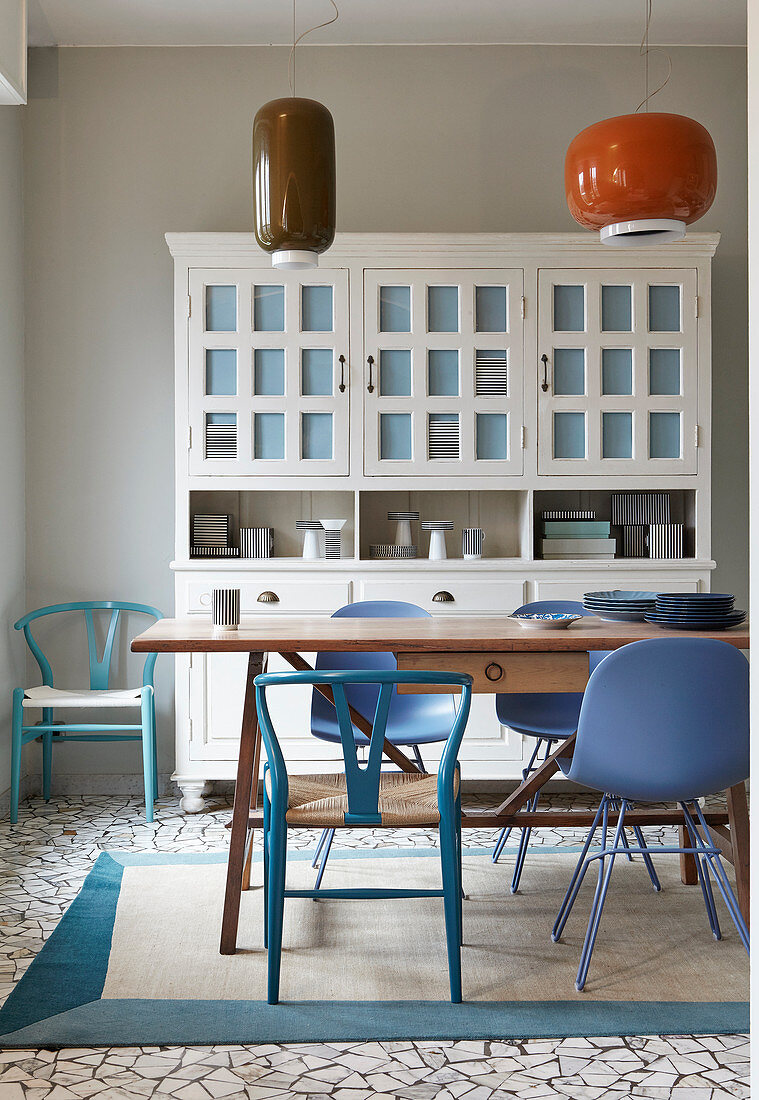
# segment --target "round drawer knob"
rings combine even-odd
[[[202,606],[207,607],[211,606],[212,601],[211,594],[207,592],[203,592],[199,598],[199,602]]]
[[[268,590],[261,593],[257,598],[257,602],[266,603],[274,603],[279,602],[279,597],[272,591]]]
[[[503,677],[504,673],[502,666],[495,662],[490,662],[485,669],[485,674],[488,680],[492,682],[497,682]]]
[[[443,590],[434,594],[432,598],[432,602],[455,602],[453,595],[449,591]]]

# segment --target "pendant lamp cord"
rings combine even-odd
[[[645,19],[644,32],[640,47],[640,55],[644,57],[645,67],[645,97],[636,108],[636,113],[643,108],[648,112],[648,104],[650,99],[664,88],[670,79],[672,71],[672,63],[671,56],[663,49],[649,46],[649,35],[653,0],[644,0],[645,10]],[[649,53],[661,53],[667,58],[668,70],[665,78],[653,91],[649,93]]]
[[[339,11],[335,0],[330,0],[335,13],[331,18],[324,22],[308,29],[296,37],[296,0],[293,0],[293,32],[292,34],[293,42],[289,56],[288,67],[288,75],[290,91],[293,98],[296,94],[296,47],[306,36],[335,22],[339,16]]]

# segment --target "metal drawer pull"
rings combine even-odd
[[[279,597],[272,591],[268,590],[261,593],[257,598],[257,602],[266,603],[274,603],[279,602]]]
[[[503,677],[504,673],[502,666],[495,662],[490,662],[485,669],[485,674],[488,680],[492,682],[497,682]]]
[[[344,355],[340,355],[338,360],[340,364],[341,368],[341,378],[340,383],[338,388],[341,393],[345,392],[346,387],[345,382],[345,368],[346,360]]]
[[[432,598],[432,602],[455,602],[453,595],[447,591],[443,590],[434,594]]]
[[[541,384],[541,389],[543,392],[547,392],[549,388],[548,377],[548,357],[544,353],[541,357],[541,361],[543,364],[543,380]]]
[[[369,369],[369,373],[367,389],[369,393],[374,393],[374,387],[372,379],[372,368],[374,363],[374,359],[372,355],[367,356],[367,361]]]

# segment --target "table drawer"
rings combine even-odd
[[[414,580],[365,580],[360,587],[362,600],[393,600],[417,604],[433,614],[470,613],[509,613],[524,603],[524,585],[522,581],[510,581],[462,580],[450,574],[431,579],[421,575]]]
[[[588,654],[584,652],[545,652],[421,653],[397,653],[398,668],[407,671],[431,670],[456,673],[467,673],[473,677],[473,692],[489,694],[544,692],[548,693],[581,692],[586,686],[589,674]],[[405,688],[401,685],[398,692],[431,693],[450,689],[422,685]]]
[[[351,600],[351,586],[349,582],[325,582],[322,577],[315,581],[280,581],[278,577],[238,583],[230,582],[226,585],[218,582],[214,585],[207,582],[191,582],[187,588],[188,612],[206,612],[210,614],[212,602],[212,587],[240,587],[241,614],[252,614],[299,613],[320,612],[330,614]],[[265,600],[259,598],[266,593],[271,594]]]

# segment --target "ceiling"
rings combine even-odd
[[[364,0],[337,0],[341,16],[335,24],[311,36],[308,41],[337,44],[635,44],[640,41],[645,0]],[[30,46],[218,45],[286,44],[291,38],[293,0],[28,0]],[[651,43],[694,45],[746,45],[746,0],[654,0]],[[328,18],[332,12],[329,0],[298,0],[298,30]]]

